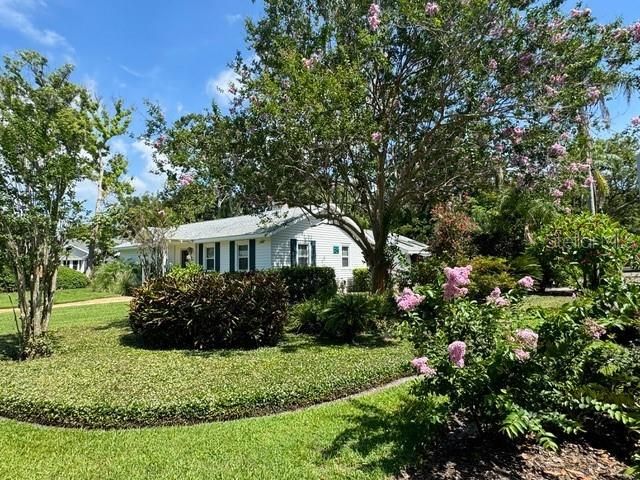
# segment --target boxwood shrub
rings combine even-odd
[[[290,303],[298,303],[309,299],[316,298],[328,299],[337,293],[337,287],[334,269],[329,267],[303,266],[297,266],[295,267],[283,267],[277,270],[278,273],[288,288],[289,299]]]
[[[84,288],[88,286],[90,282],[87,276],[83,273],[65,266],[60,266],[58,269],[56,288],[62,290]]]
[[[287,318],[287,293],[286,286],[280,277],[273,273],[261,273],[220,275],[195,272],[191,275],[178,277],[170,275],[151,280],[136,291],[131,306],[129,321],[133,332],[140,335],[147,346],[188,348],[208,350],[218,348],[253,348],[276,344],[282,334]]]

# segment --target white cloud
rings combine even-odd
[[[96,97],[98,93],[98,83],[96,79],[88,75],[84,75],[82,83],[92,96]]]
[[[133,177],[133,184],[136,194],[148,193],[154,193],[161,189],[164,185],[166,181],[166,174],[155,173],[156,167],[154,157],[154,149],[141,140],[136,140],[131,146],[133,151],[142,159],[144,163],[143,170],[137,175]]]
[[[176,110],[178,114],[180,114],[182,113],[184,109],[184,105],[180,102],[178,102],[176,106]]]
[[[241,20],[242,20],[243,16],[240,14],[228,14],[224,16],[226,21],[229,25],[232,25],[236,23]]]
[[[17,31],[34,41],[48,47],[63,47],[72,50],[66,39],[61,35],[54,31],[47,29],[38,28],[33,22],[29,15],[36,9],[47,6],[43,1],[31,0],[0,0],[0,26],[9,29]]]
[[[219,73],[218,75],[209,79],[206,84],[206,90],[207,94],[215,98],[219,105],[223,107],[227,107],[231,104],[233,97],[229,91],[229,87],[232,83],[237,85],[239,81],[239,78],[236,72],[229,68],[227,68]]]

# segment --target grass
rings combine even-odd
[[[81,289],[59,290],[55,292],[54,299],[54,304],[60,304],[69,303],[117,296],[112,293],[99,291],[95,291],[90,288],[79,288]],[[0,293],[0,309],[9,308],[16,306],[17,298],[17,293]]]
[[[524,298],[522,305],[524,308],[533,307],[538,307],[550,309],[560,308],[562,306],[573,301],[573,298],[569,296],[532,295]]]
[[[385,479],[397,473],[411,458],[399,434],[394,431],[402,404],[409,386],[402,386],[376,394],[301,411],[266,417],[184,427],[168,427],[113,431],[78,430],[36,426],[0,419],[0,477],[14,480],[55,479],[75,480],[84,479],[186,479],[273,479],[284,480]]]
[[[407,375],[412,349],[407,343],[372,341],[359,345],[341,345],[325,344],[307,336],[289,336],[277,346],[248,351],[232,350],[197,352],[186,350],[149,350],[142,347],[130,332],[126,320],[127,304],[106,304],[55,310],[52,321],[56,354],[52,357],[22,363],[6,360],[6,353],[11,349],[13,322],[10,314],[0,314],[0,356],[5,351],[5,359],[0,362],[0,416],[57,425],[113,428],[117,427],[180,424],[237,418],[281,411],[333,399]]]

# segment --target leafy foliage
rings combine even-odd
[[[579,287],[596,289],[606,277],[621,276],[623,267],[629,263],[638,250],[638,240],[616,222],[602,214],[594,215],[582,214],[573,216],[569,215],[559,219],[544,229],[531,247],[531,253],[537,257],[547,278],[553,272],[559,270],[578,272],[582,278],[573,278]]]
[[[140,285],[141,280],[140,276],[140,272],[137,265],[120,261],[112,261],[104,264],[97,268],[91,281],[92,287],[96,290],[108,292],[120,295],[129,295],[133,293],[134,288]]]
[[[353,271],[353,283],[350,289],[353,292],[367,292],[371,291],[372,284],[371,281],[371,276],[368,268],[355,268]]]
[[[56,285],[59,290],[86,288],[90,282],[87,276],[83,273],[65,266],[60,266],[58,270],[57,281]]]
[[[189,275],[169,275],[148,281],[136,291],[132,302],[129,320],[134,333],[139,334],[147,344],[162,347],[183,347],[205,350],[230,347],[253,348],[265,345],[274,345],[281,337],[287,318],[287,299],[286,286],[276,273],[254,273],[243,275],[216,275],[197,272]]]
[[[337,286],[335,278],[335,271],[329,267],[301,266],[285,267],[280,268],[275,271],[280,276],[287,287],[288,292],[288,296],[290,303],[295,303],[314,298],[328,299],[337,292]]]
[[[364,293],[352,293],[346,294],[336,295],[328,304],[322,314],[324,322],[323,329],[323,334],[331,338],[343,341],[353,341],[359,334],[363,333],[373,326],[376,312],[376,308],[368,294]]]
[[[470,263],[473,268],[473,274],[471,283],[469,287],[469,294],[475,299],[484,300],[496,286],[503,291],[507,291],[515,287],[517,279],[512,276],[509,272],[510,267],[506,259],[497,257],[489,257],[479,256],[471,259]]]

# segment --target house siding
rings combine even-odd
[[[336,273],[336,278],[339,283],[344,282],[349,283],[353,277],[353,269],[365,267],[366,263],[361,250],[351,237],[338,227],[317,220],[303,219],[275,233],[271,238],[271,254],[274,267],[290,266],[290,245],[291,239],[296,239],[298,243],[316,241],[316,266],[332,267]],[[349,267],[342,267],[342,246],[349,246]],[[337,255],[333,253],[333,246],[339,247]]]
[[[256,253],[255,262],[256,270],[263,270],[271,268],[271,239],[267,238],[256,238]],[[230,241],[220,241],[220,273],[230,272]],[[235,247],[236,251],[235,260],[236,265],[234,269],[237,271],[237,252],[238,244],[248,244],[250,240],[235,240]],[[206,252],[206,247],[215,247],[215,242],[206,242],[204,245],[204,252]]]

